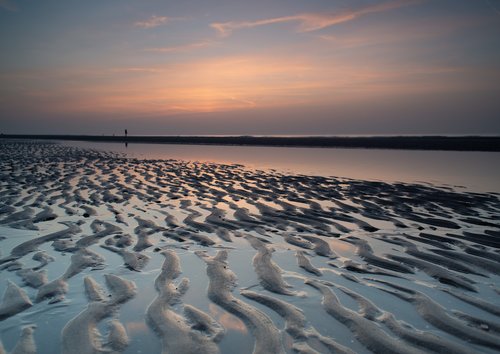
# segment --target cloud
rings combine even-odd
[[[434,18],[421,19],[421,18],[406,20],[404,22],[390,21],[386,21],[368,26],[359,26],[347,32],[339,33],[334,33],[333,30],[330,34],[320,33],[315,37],[332,44],[331,48],[339,49],[350,48],[360,48],[366,46],[393,45],[405,45],[409,47],[410,43],[415,42],[447,37],[460,31],[479,26],[484,23],[484,17],[474,16],[469,15],[467,16],[443,16],[438,19]]]
[[[18,6],[11,1],[7,0],[0,0],[0,8],[7,9],[5,10],[12,11],[18,11]]]
[[[135,28],[136,27],[145,28],[145,29],[157,27],[165,24],[171,20],[172,19],[166,16],[159,16],[153,15],[148,19],[144,21],[139,21],[134,23]]]
[[[189,51],[194,49],[203,48],[210,46],[216,43],[217,42],[206,40],[204,41],[196,42],[178,46],[162,47],[147,48],[146,51],[157,52],[171,53],[176,52],[184,52]]]
[[[162,69],[146,67],[121,67],[119,68],[115,68],[111,69],[112,72],[116,72],[135,73],[159,73],[164,71]]]
[[[289,22],[299,22],[297,32],[309,32],[318,30],[353,20],[368,14],[388,11],[421,2],[421,0],[395,0],[373,5],[366,6],[356,10],[347,10],[331,13],[304,13],[296,15],[251,21],[232,21],[220,23],[212,23],[210,26],[216,30],[222,36],[228,36],[235,30],[239,29],[250,28],[266,25]]]

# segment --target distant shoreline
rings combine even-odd
[[[346,148],[385,149],[420,150],[472,151],[485,151],[496,152],[500,151],[500,136],[386,136],[358,137],[320,137],[316,136],[286,137],[260,136],[127,136],[67,135],[39,135],[17,134],[2,134],[0,139],[64,140],[101,142],[128,143],[175,144],[198,145],[230,145],[253,146],[301,147]]]

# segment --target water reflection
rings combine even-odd
[[[127,332],[130,335],[128,336],[143,335],[149,332],[149,329],[144,321],[137,321],[135,322],[127,322],[125,326],[126,326]]]
[[[228,330],[231,330],[239,332],[243,334],[247,334],[248,332],[247,328],[243,322],[239,319],[233,315],[221,309],[213,304],[209,304],[209,310],[211,315]]]
[[[172,159],[229,164],[242,164],[248,167],[258,169],[269,169],[300,174],[334,176],[367,180],[374,180],[412,182],[428,182],[438,184],[460,185],[479,191],[500,192],[500,164],[500,153],[496,152],[423,151],[393,150],[361,149],[299,148],[232,146],[190,145],[150,144],[129,144],[82,142],[71,142],[65,141],[64,144],[124,153],[128,156],[147,159]]]

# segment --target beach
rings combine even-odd
[[[242,164],[174,159],[130,157],[125,154],[44,141],[0,140],[0,341],[0,352],[25,353],[364,353],[494,353],[500,351],[500,195],[497,190],[477,190],[450,185],[340,177],[324,174],[285,172],[273,169],[255,169]]]

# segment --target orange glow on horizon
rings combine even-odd
[[[329,103],[362,101],[368,97],[386,96],[455,89],[461,86],[439,78],[453,75],[461,69],[442,67],[411,68],[404,70],[390,70],[375,63],[362,65],[341,61],[333,62],[329,60],[325,62],[303,58],[292,58],[261,55],[202,59],[186,62],[166,64],[162,66],[103,69],[99,70],[63,69],[47,74],[56,83],[48,90],[36,90],[37,84],[47,79],[42,75],[33,74],[24,78],[32,89],[23,93],[38,104],[39,111],[60,113],[131,114],[154,117],[175,114],[234,111],[258,108],[288,107]],[[417,80],[432,75],[433,79]]]

